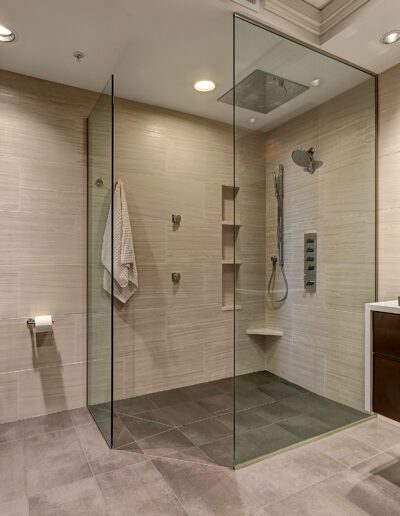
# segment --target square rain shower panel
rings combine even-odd
[[[275,75],[256,69],[237,84],[236,89],[236,106],[260,113],[265,114],[273,110],[309,89],[309,87],[303,85]],[[218,99],[221,102],[233,105],[233,88]]]

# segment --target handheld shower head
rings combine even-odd
[[[292,152],[292,159],[295,164],[303,168],[312,174],[315,170],[314,156],[315,148],[310,148],[309,150],[297,149]]]

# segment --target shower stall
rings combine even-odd
[[[375,208],[376,76],[292,39],[242,16],[233,15],[233,74],[223,80],[215,93],[192,93],[197,112],[180,110],[152,85],[148,97],[126,98],[118,94],[118,70],[106,86],[88,119],[88,325],[87,405],[108,445],[127,453],[237,467],[347,427],[373,415],[364,411],[364,304],[375,300]],[[125,304],[115,297],[114,258],[109,265],[112,280],[111,293],[105,289],[104,247],[116,257],[121,243],[116,235],[114,185],[118,179],[123,183],[129,215],[138,277],[138,289]],[[112,213],[111,231],[106,231],[108,213]]]

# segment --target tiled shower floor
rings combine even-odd
[[[231,467],[233,459],[233,411],[232,379],[228,378],[197,385],[131,398],[114,402],[114,448],[128,447],[153,456],[186,457],[195,462],[216,464]],[[319,396],[270,373],[264,371],[240,376],[235,379],[236,395],[236,463],[242,463],[271,453],[369,417],[369,415]],[[96,418],[100,425],[107,424],[107,412],[99,405],[95,410]]]
[[[0,425],[0,516],[290,516],[352,515],[390,516],[399,514],[400,500],[400,427],[374,419],[236,471],[216,464],[210,459],[199,453],[200,447],[183,448],[178,452],[166,447],[141,447],[134,442],[118,450],[110,450],[86,408]],[[150,450],[161,455],[150,455]]]

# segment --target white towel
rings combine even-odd
[[[114,249],[113,272],[114,276],[113,287],[113,295],[122,302],[126,303],[138,288],[138,277],[130,221],[122,180],[117,180],[114,191],[114,222],[113,226],[114,236]],[[103,236],[102,253],[102,263],[105,268],[103,278],[103,287],[110,295],[112,291],[111,284],[111,278],[112,248],[111,244],[112,222],[112,209],[110,205],[105,231]]]

